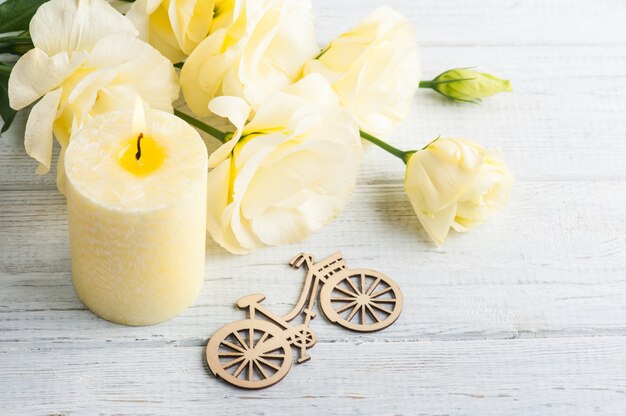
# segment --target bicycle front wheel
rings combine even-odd
[[[360,332],[370,332],[384,329],[396,321],[400,314],[403,300],[401,291],[397,284],[390,278],[376,271],[365,269],[350,269],[335,275],[326,281],[320,293],[320,304],[325,315],[329,320],[349,329]]]
[[[229,324],[218,330],[210,339],[207,345],[206,352],[207,363],[212,373],[229,383],[242,388],[257,389],[268,387],[278,382],[285,377],[292,365],[292,350],[283,330],[276,325],[267,321],[248,319]]]

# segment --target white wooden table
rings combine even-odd
[[[357,193],[346,212],[303,244],[266,250],[238,258],[211,243],[207,248],[206,285],[197,303],[178,318],[158,326],[139,328],[118,326],[94,317],[76,298],[71,285],[66,213],[63,197],[55,190],[54,175],[34,176],[35,163],[23,151],[24,113],[0,142],[0,414],[289,414],[348,415],[352,414],[457,415],[626,415],[626,28],[626,3],[620,0],[386,0],[414,22],[420,36],[424,78],[451,67],[476,65],[512,80],[515,92],[488,100],[479,106],[451,103],[427,91],[419,92],[409,120],[390,140],[401,147],[419,147],[439,134],[472,138],[484,144],[502,148],[517,180],[508,210],[468,235],[454,234],[440,250],[429,243],[403,193],[403,165],[371,147],[365,157]],[[299,292],[303,274],[285,266],[293,254],[307,250],[320,258],[341,249],[351,266],[375,268],[394,278],[405,292],[405,308],[398,322],[387,330],[366,336],[348,332],[319,318],[312,322],[319,339],[308,364],[296,365],[284,381],[265,391],[241,391],[212,378],[202,357],[208,336],[222,325],[245,316],[233,304],[241,296],[256,292],[267,293],[266,305],[279,312],[288,312]],[[321,42],[328,41],[383,0],[318,0],[314,2]]]

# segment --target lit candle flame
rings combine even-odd
[[[133,115],[132,130],[132,134],[136,136],[144,132],[146,125],[145,115],[144,104],[140,96],[137,94]]]

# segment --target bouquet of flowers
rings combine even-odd
[[[405,191],[422,225],[436,244],[443,244],[450,229],[467,232],[507,202],[512,178],[499,152],[465,139],[439,138],[415,149],[401,150],[384,141],[407,116],[417,88],[429,88],[454,100],[476,103],[488,96],[511,89],[508,81],[466,68],[447,71],[430,81],[420,81],[419,58],[415,30],[407,19],[389,7],[381,7],[322,48],[317,44],[310,0],[147,0],[125,1],[86,0],[8,0],[0,5],[0,115],[4,121],[3,132],[9,127],[16,112],[33,104],[25,130],[25,151],[39,163],[38,175],[50,171],[54,137],[61,147],[57,175],[58,189],[64,191],[63,155],[74,134],[94,118],[114,110],[132,109],[138,95],[147,106],[174,114],[223,143],[209,158],[207,228],[213,239],[232,253],[245,253],[266,246],[288,244],[304,239],[337,216],[350,200],[360,166],[363,139],[406,163]],[[226,119],[232,127],[224,132],[210,123],[217,116]],[[187,110],[173,109],[181,91]]]

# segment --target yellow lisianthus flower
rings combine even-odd
[[[358,171],[362,149],[357,125],[349,113],[339,105],[339,99],[320,75],[311,75],[277,93],[260,106],[250,122],[246,124],[251,108],[242,98],[225,96],[215,98],[210,104],[211,111],[230,120],[236,128],[234,136],[211,155],[209,162],[211,169],[208,179],[207,229],[215,241],[232,253],[246,253],[262,247],[292,243],[301,241],[338,215],[350,199]]]
[[[461,232],[470,230],[506,204],[512,183],[512,177],[498,151],[489,150],[471,141],[462,139],[438,139],[424,149],[412,154],[408,157],[405,181],[405,190],[420,221],[431,238],[438,246],[444,243],[450,228]]]
[[[224,14],[233,13],[229,8],[234,8],[234,1],[214,0],[136,0],[126,15],[138,29],[140,38],[148,42],[174,63],[182,62],[208,34],[211,30],[215,13]]]
[[[198,45],[190,55],[182,68],[180,82],[187,105],[197,116],[206,116],[210,114],[208,104],[213,98],[223,95],[236,96],[242,98],[255,109],[271,96],[300,78],[303,64],[314,57],[320,52],[315,39],[310,0],[259,0],[240,2],[230,0],[230,3],[236,5],[232,14],[225,14],[226,21],[217,18],[219,27]],[[224,6],[228,9],[228,1]]]
[[[370,14],[352,29],[333,40],[319,57],[307,63],[304,68],[304,74],[318,73],[324,76],[332,86],[343,104],[356,118],[361,129],[376,136],[384,137],[394,130],[406,117],[419,82],[420,72],[418,51],[415,30],[409,21],[398,12],[388,7],[381,7]]]
[[[113,110],[133,108],[137,95],[153,108],[171,112],[173,100],[177,98],[179,90],[174,69],[171,63],[152,47],[136,38],[136,30],[128,20],[104,0],[52,0],[40,6],[30,23],[30,33],[35,47],[19,59],[11,73],[8,85],[10,105],[15,110],[21,109],[39,100],[34,106],[27,121],[25,133],[25,151],[40,163],[37,173],[48,173],[50,168],[54,134],[62,148],[57,173],[57,185],[62,192],[64,187],[63,154],[72,134],[94,116]]]

